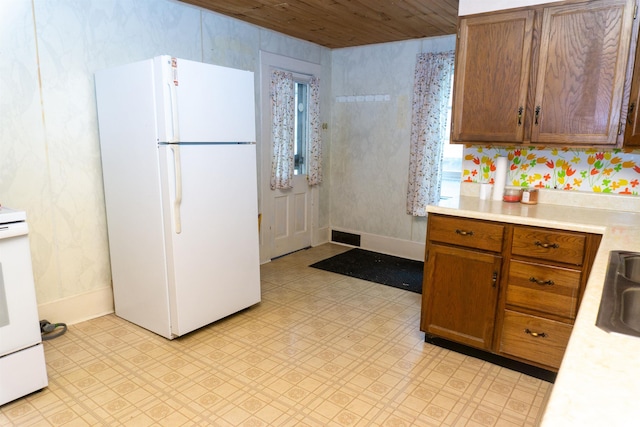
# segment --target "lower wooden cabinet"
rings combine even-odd
[[[430,214],[428,219],[421,320],[421,329],[430,337],[441,338],[554,371],[559,368],[573,325],[584,289],[601,237],[594,234],[518,225],[435,214]]]
[[[422,307],[422,327],[426,332],[470,346],[487,350],[491,349],[498,292],[497,281],[502,261],[502,257],[466,249],[433,244],[430,249],[430,255],[426,266],[427,282],[433,284],[423,291],[423,295],[429,295]]]

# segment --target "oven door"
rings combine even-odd
[[[0,357],[37,344],[41,342],[41,338],[31,260],[28,237],[28,227],[26,221],[7,224],[0,224]]]

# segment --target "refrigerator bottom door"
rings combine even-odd
[[[172,334],[180,336],[260,302],[256,160],[256,145],[234,144],[200,144],[195,145],[160,146],[161,171],[163,175],[163,209],[165,213],[165,228]]]

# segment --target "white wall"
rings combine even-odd
[[[384,252],[421,258],[426,228],[424,219],[410,217],[405,211],[413,78],[416,55],[420,52],[454,49],[454,36],[333,50],[286,36],[172,0],[0,0],[0,112],[0,203],[27,210],[35,280],[41,318],[70,323],[112,310],[110,273],[92,73],[102,68],[164,54],[255,71],[258,91],[260,50],[322,65],[321,120],[330,124],[323,136],[325,182],[320,186],[319,225],[362,234],[365,245]],[[337,102],[340,96],[388,95],[388,100],[373,102]],[[497,2],[461,0],[461,10],[469,11],[474,4],[487,6]]]
[[[455,49],[455,35],[435,38],[340,49],[332,51],[332,65],[331,182],[331,228],[363,235],[364,248],[419,259],[423,258],[426,223],[425,218],[415,218],[406,213],[413,82],[417,54],[422,52],[451,50]],[[374,96],[373,101],[367,101],[367,96]],[[377,94],[383,97],[375,101]]]
[[[0,0],[0,145],[0,204],[27,210],[40,318],[69,323],[112,311],[111,282],[94,93],[93,74],[98,69],[164,54],[259,72],[259,50],[278,53],[316,63],[330,62],[329,50],[325,48],[171,0]],[[323,222],[328,222],[326,211]]]
[[[553,0],[477,0],[459,0],[459,16],[467,15],[492,11],[507,9],[554,2]]]

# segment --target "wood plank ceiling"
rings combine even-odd
[[[451,34],[456,33],[458,6],[458,0],[287,0],[180,0],[215,12],[330,48],[339,48]]]

